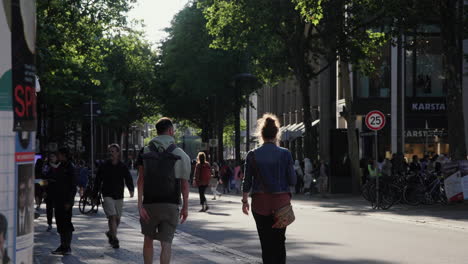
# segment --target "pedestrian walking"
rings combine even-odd
[[[220,181],[219,174],[219,167],[217,163],[215,162],[214,161],[211,167],[212,169],[212,176],[210,180],[210,186],[213,196],[212,200],[216,200],[216,197],[217,195],[219,199],[221,197],[221,193],[217,191],[218,186]]]
[[[199,152],[197,158],[197,163],[195,168],[194,185],[198,187],[199,195],[200,199],[200,203],[202,207],[199,211],[200,212],[204,212],[208,210],[209,208],[205,195],[205,192],[210,182],[211,176],[211,169],[210,164],[206,161],[206,157],[204,152]]]
[[[242,165],[237,165],[234,169],[234,174],[235,188],[236,194],[239,194],[241,191],[241,183],[244,176],[243,177],[243,172],[241,166]],[[241,164],[245,163],[241,161]]]
[[[242,199],[242,210],[244,214],[248,215],[250,209],[248,199],[250,193],[252,197],[252,211],[256,224],[260,240],[262,251],[263,264],[270,264],[275,263],[282,264],[286,263],[286,256],[285,237],[286,228],[274,228],[275,220],[274,213],[280,209],[290,205],[291,199],[290,188],[296,185],[296,175],[294,171],[292,155],[288,150],[277,146],[279,135],[279,122],[277,117],[271,114],[264,114],[262,118],[257,121],[257,134],[262,145],[258,148],[251,151],[247,154],[245,166],[245,175],[242,187],[243,194]]]
[[[309,158],[305,158],[304,161],[304,190],[305,194],[311,194],[312,192],[313,173],[313,168],[312,163]]]
[[[328,187],[328,182],[329,168],[327,163],[322,159],[320,160],[319,175],[317,181],[319,192],[322,198],[326,198],[327,197]]]
[[[55,188],[59,170],[60,163],[58,162],[57,157],[55,152],[51,152],[48,156],[48,160],[47,164],[43,168],[44,179],[46,182],[45,192],[46,192],[45,202],[46,204],[46,216],[48,225],[47,230],[49,233],[52,229],[52,222],[54,214],[54,201],[53,192]]]
[[[224,161],[220,169],[220,175],[223,187],[223,194],[226,194],[230,192],[230,180],[232,177],[233,172],[229,165],[229,163],[228,161]]]
[[[170,263],[171,255],[171,248],[174,235],[178,222],[183,223],[187,219],[188,213],[188,206],[189,186],[188,182],[190,175],[190,158],[184,151],[176,146],[174,138],[175,129],[172,122],[169,118],[164,117],[158,120],[156,124],[156,128],[158,136],[152,139],[141,151],[137,162],[138,170],[138,204],[142,233],[144,237],[143,255],[145,264],[149,264],[153,262],[153,239],[160,240],[161,245],[160,264],[166,264]],[[183,199],[183,204],[179,215],[179,208],[181,192]]]
[[[108,220],[108,229],[105,233],[111,246],[116,249],[120,247],[118,238],[117,237],[117,230],[119,225],[123,206],[124,190],[125,184],[130,192],[130,197],[134,197],[134,186],[132,177],[129,170],[128,166],[121,161],[121,150],[119,145],[115,143],[108,145],[108,150],[111,158],[103,163],[97,172],[96,181],[96,190],[101,191],[103,198],[103,208]]]
[[[305,185],[304,174],[301,166],[300,165],[300,161],[298,160],[296,160],[294,164],[294,168],[297,178],[297,182],[295,186],[295,193],[298,194],[302,193]]]
[[[72,210],[76,193],[75,170],[73,163],[69,159],[69,150],[66,148],[60,148],[58,151],[58,159],[60,163],[57,172],[56,181],[51,191],[54,202],[54,207],[57,230],[60,235],[60,245],[56,250],[52,251],[52,254],[57,255],[67,255],[71,254],[71,244],[74,227],[72,221]]]
[[[87,186],[89,177],[90,175],[90,171],[88,167],[87,168],[86,163],[84,160],[80,160],[79,163],[79,177],[78,181],[79,193],[80,197],[82,197]]]

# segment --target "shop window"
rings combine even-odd
[[[356,77],[355,82],[357,90],[357,96],[361,98],[386,98],[390,96],[391,86],[391,65],[390,67],[391,59],[391,44],[387,44],[382,47],[381,55],[374,59],[375,71],[367,76],[361,73],[356,72]]]
[[[446,94],[446,89],[444,85],[443,63],[442,56],[442,42],[440,36],[436,33],[421,35],[407,37],[407,42],[408,46],[405,51],[406,87],[406,97],[444,97]]]

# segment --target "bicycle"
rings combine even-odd
[[[392,183],[392,178],[386,177],[379,177],[379,198],[377,202],[376,179],[373,178],[368,180],[364,186],[363,185],[362,195],[366,200],[370,202],[373,209],[379,209],[387,210],[401,199],[401,195],[402,191],[397,185]]]
[[[90,176],[90,180],[89,180],[84,192],[79,201],[79,210],[82,214],[97,213],[99,208],[99,205],[103,203],[102,197],[100,192],[97,190],[94,182],[94,178]]]
[[[435,173],[419,172],[413,176],[417,180],[412,182],[414,183],[406,186],[404,192],[404,200],[410,205],[415,205],[423,204],[430,205],[439,202],[443,204],[447,204],[447,199],[445,194],[445,190],[443,182],[440,176]]]

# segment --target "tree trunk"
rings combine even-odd
[[[125,150],[126,150],[124,154],[124,160],[126,163],[128,159],[129,147],[129,125],[126,125],[125,128],[124,140]]]
[[[359,165],[359,149],[356,132],[356,116],[353,111],[353,100],[351,92],[350,73],[349,68],[349,64],[341,61],[340,64],[340,76],[341,84],[344,89],[345,100],[345,104],[346,108],[344,112],[344,116],[346,120],[347,124],[348,153],[348,157],[350,161],[352,181],[352,192],[355,194],[359,193],[360,185],[361,173]]]
[[[240,102],[241,98],[240,83],[237,79],[235,82],[235,94],[234,98],[235,102],[234,116],[235,130],[235,156],[236,164],[240,164],[240,140],[240,108],[241,110]]]
[[[217,126],[217,132],[218,144],[217,151],[218,163],[224,160],[223,154],[224,150],[223,134],[224,128],[224,122],[221,120],[219,120]]]
[[[463,0],[454,1],[441,0],[441,27],[443,52],[442,56],[444,64],[445,84],[447,87],[447,97],[448,135],[450,150],[449,149],[450,157],[455,160],[466,160],[466,148],[463,109],[462,65],[463,56],[460,38],[462,38],[463,28],[463,21],[462,12],[457,7],[458,2]]]
[[[308,158],[312,160],[317,160],[317,136],[312,126],[312,119],[310,101],[309,86],[310,82],[303,70],[302,73],[296,74],[297,78],[299,81],[300,88],[302,96],[302,106],[304,110],[303,122],[305,127],[304,146],[304,158]]]

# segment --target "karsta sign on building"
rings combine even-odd
[[[414,111],[445,111],[446,109],[446,105],[443,103],[412,103],[411,106],[411,110]]]

